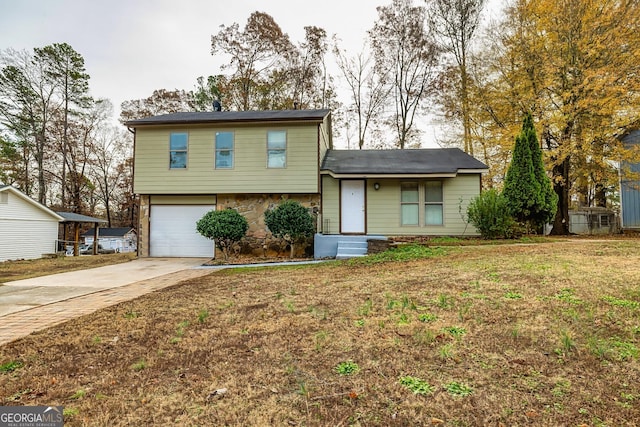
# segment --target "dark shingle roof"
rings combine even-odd
[[[131,120],[125,123],[128,127],[134,127],[146,125],[177,124],[195,124],[218,123],[234,122],[291,121],[315,121],[320,122],[330,113],[330,109],[316,109],[314,110],[281,110],[259,111],[234,111],[212,112],[181,112],[177,113],[160,115],[136,120]]]
[[[455,174],[461,171],[483,172],[489,169],[486,165],[473,157],[456,148],[445,148],[443,149],[414,149],[372,150],[328,150],[322,162],[321,171],[335,175],[374,175],[378,176],[387,175],[420,175],[443,174]]]
[[[124,237],[128,233],[134,230],[130,227],[118,227],[108,228],[99,228],[99,237]],[[94,230],[89,230],[82,234],[83,236],[92,237],[94,234]]]
[[[61,222],[78,222],[83,223],[81,222],[90,223],[104,223],[108,221],[101,219],[88,216],[70,212],[55,212],[59,215],[65,219]]]

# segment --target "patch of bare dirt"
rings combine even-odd
[[[263,257],[251,255],[238,255],[232,256],[227,259],[221,257],[209,260],[202,265],[208,266],[229,265],[241,265],[264,264],[268,264],[288,262],[295,262],[310,261],[314,259],[313,257],[297,257],[291,258],[287,256],[277,256]]]

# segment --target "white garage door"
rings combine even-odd
[[[200,235],[196,230],[196,223],[205,213],[215,209],[215,205],[152,205],[150,213],[150,256],[155,257],[214,257],[214,242]]]

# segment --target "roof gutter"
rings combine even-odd
[[[489,171],[488,167],[483,169],[458,169],[458,173],[463,174],[467,174],[484,173],[488,173]]]
[[[145,120],[143,119],[125,122],[125,126],[135,128],[143,126],[156,126],[179,125],[205,125],[220,124],[225,125],[231,123],[239,123],[266,124],[275,122],[282,123],[308,123],[321,124],[324,120],[312,117],[300,118],[293,119],[289,117],[283,117],[284,118],[261,119],[225,119],[189,120],[188,119],[182,120],[143,121]]]
[[[320,171],[321,175],[328,175],[337,179],[360,178],[394,179],[403,178],[455,178],[458,173],[423,173],[417,174],[413,173],[387,174],[365,173],[337,173],[327,170]]]

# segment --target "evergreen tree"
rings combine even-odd
[[[532,165],[533,165],[535,178],[540,187],[540,195],[542,204],[535,207],[531,220],[536,227],[541,228],[546,224],[553,222],[557,210],[558,200],[558,195],[554,190],[551,181],[546,172],[542,156],[542,152],[534,126],[531,114],[527,112],[523,126],[524,131],[525,124],[528,130],[527,137],[531,153]]]
[[[506,199],[508,208],[513,217],[519,222],[524,223],[531,221],[541,205],[544,201],[536,175],[532,157],[530,138],[536,138],[531,117],[529,113],[525,118],[521,132],[516,138],[512,156],[512,160],[507,171],[504,184],[503,195]]]

